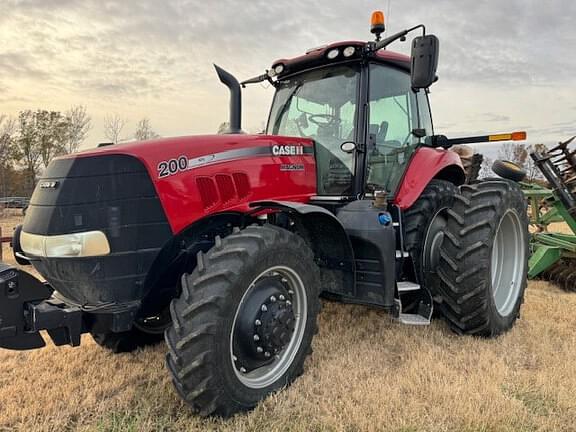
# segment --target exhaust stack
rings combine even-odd
[[[216,71],[221,82],[229,88],[230,92],[230,110],[229,129],[224,133],[233,134],[239,134],[244,132],[241,129],[241,88],[237,79],[231,74],[218,66],[214,64]]]

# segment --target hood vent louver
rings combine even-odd
[[[250,195],[250,185],[248,176],[244,173],[234,173],[232,174],[218,174],[214,176],[201,176],[196,178],[196,182],[204,208],[213,210],[215,207],[220,206],[230,205],[240,201],[246,198]]]

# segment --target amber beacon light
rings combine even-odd
[[[380,40],[380,36],[385,30],[385,24],[384,15],[382,11],[373,11],[371,18],[371,33],[376,34],[376,41]]]

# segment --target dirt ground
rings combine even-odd
[[[161,346],[129,354],[113,355],[97,347],[89,336],[84,336],[81,348],[56,348],[52,346],[33,352],[13,352],[0,349],[0,431],[184,431],[207,430],[238,431],[367,431],[375,430],[412,431],[574,431],[576,415],[576,334],[576,294],[565,293],[545,282],[530,282],[520,320],[511,332],[495,340],[455,336],[440,319],[428,327],[406,327],[393,322],[386,314],[363,307],[325,303],[320,318],[320,331],[314,341],[314,351],[305,368],[305,374],[288,389],[268,398],[252,412],[229,420],[202,420],[191,413],[175,394],[164,368],[165,347]],[[16,215],[0,221],[4,232],[20,219]],[[5,244],[4,259],[12,255]]]

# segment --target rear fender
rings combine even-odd
[[[321,270],[323,291],[336,294],[353,295],[355,283],[355,273],[354,254],[349,237],[341,223],[333,214],[324,208],[318,206],[285,201],[262,201],[249,204],[255,211],[270,210],[278,211],[272,217],[277,225],[295,229],[307,242],[314,253],[316,262]]]
[[[441,179],[449,181],[457,185],[464,184],[466,176],[460,158],[457,153],[441,149],[436,149],[428,147],[422,147],[417,149],[409,164],[394,200],[394,204],[404,210],[412,206],[432,179]]]

